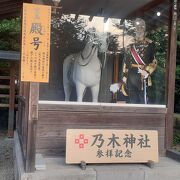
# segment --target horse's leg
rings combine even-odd
[[[96,85],[92,87],[91,86],[92,96],[92,102],[98,102],[99,88],[99,84]]]
[[[76,88],[77,96],[77,100],[78,102],[82,102],[84,93],[84,91],[86,87],[85,85],[79,82],[76,82]]]
[[[72,88],[70,84],[66,83],[68,84],[64,84],[64,89],[65,97],[65,101],[69,101],[70,100],[70,96]]]
[[[71,77],[68,77],[68,73],[70,70],[73,56],[69,56],[64,60],[63,67],[63,84],[65,96],[65,101],[69,101],[70,99],[71,89],[72,89],[69,78]]]

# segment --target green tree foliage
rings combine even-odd
[[[177,56],[176,71],[176,78],[175,93],[175,110],[176,112],[180,112],[180,24],[178,24],[177,31]]]
[[[179,23],[177,28],[178,36],[177,43],[179,49],[180,47],[180,23]],[[178,51],[178,57],[180,57],[180,51]],[[179,61],[180,63],[180,58]]]
[[[69,15],[62,15],[60,18],[60,15],[58,13],[52,17],[52,24],[51,43],[52,45],[56,46],[57,50],[58,49],[62,59],[63,59],[67,56],[73,53],[77,53],[77,52],[81,51],[84,46],[86,42],[86,33],[85,29],[86,25],[83,19],[79,18],[77,19],[73,18]]]
[[[77,53],[81,51],[84,47],[87,42],[88,38],[88,34],[93,33],[87,30],[87,22],[82,18],[77,18],[77,19],[69,15],[62,15],[61,18],[58,12],[55,16],[53,13],[52,22],[52,23],[51,44],[56,46],[56,47],[60,53],[63,59],[69,55],[73,53]],[[115,35],[111,35],[109,32],[107,36],[108,37],[109,47],[108,49],[111,51],[117,51],[118,44],[117,42],[118,37]],[[98,35],[96,34],[96,30],[95,28],[93,29],[92,27],[92,32],[94,29],[94,39],[98,38]]]
[[[156,54],[155,55],[156,60],[157,58],[158,65],[156,71],[153,73],[152,78],[153,85],[151,88],[150,94],[152,101],[151,103],[158,104],[165,104],[165,84],[166,86],[165,79],[165,73],[166,67],[165,69],[167,56],[168,40],[167,29],[162,27],[156,30],[152,31],[148,34],[148,37],[153,41],[155,49]]]
[[[14,18],[16,19],[11,19],[9,20],[5,19],[0,21],[0,50],[12,50],[19,51],[20,49],[21,36],[20,38],[21,31],[21,19],[19,18]]]

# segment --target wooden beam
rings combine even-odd
[[[7,3],[9,2],[3,3],[1,1],[1,9],[0,12],[2,10],[6,10],[4,9],[11,7],[22,6],[22,2],[11,2]]]
[[[166,149],[168,149],[172,147],[173,139],[173,124],[174,103],[175,84],[175,78],[176,64],[176,60],[177,42],[177,13],[178,11],[175,4],[174,5],[174,0],[169,1],[173,4],[172,11],[172,17],[170,26],[171,28],[171,33],[169,55],[168,68],[168,77],[167,102],[167,108],[166,127],[166,141],[165,146],[166,144]]]
[[[8,125],[8,137],[11,138],[13,137],[14,131],[14,116],[15,100],[15,63],[11,63],[10,74],[10,92],[9,97],[10,95],[9,102],[9,110]]]
[[[9,108],[9,104],[0,104],[0,107],[3,108]],[[18,106],[18,104],[15,104],[15,108],[19,107]]]
[[[4,79],[9,80],[10,78],[10,76],[0,76],[1,81],[2,80],[6,80]]]
[[[9,71],[9,67],[1,67],[2,68],[0,68],[2,72],[2,70],[5,71]]]
[[[8,108],[9,106],[9,104],[0,104],[0,107],[3,108]]]
[[[8,85],[0,85],[0,89],[9,89],[11,87]]]
[[[69,1],[63,1],[62,4],[63,8],[62,9],[63,13],[68,13],[77,14],[75,13],[81,14],[81,7],[83,7],[84,1],[85,0],[75,0],[77,1],[72,1],[70,4]],[[75,11],[72,10],[75,9]],[[78,8],[77,6],[78,3]],[[79,6],[80,5],[82,6]]]
[[[113,83],[118,83],[119,81],[119,54],[115,54],[114,57],[113,65],[114,67],[113,66],[114,71],[113,78]],[[113,92],[113,99],[116,103],[117,99],[117,93],[114,94]]]
[[[12,3],[14,1],[12,0],[1,0],[0,3],[1,4],[5,3],[4,4]],[[20,3],[23,3],[23,0],[19,0]]]
[[[29,101],[28,125],[27,145],[26,162],[26,167],[25,165],[26,172],[34,172],[35,170],[35,163],[36,145],[36,129],[38,117],[38,110],[39,92],[39,83],[30,83],[30,88]]]
[[[0,98],[9,98],[9,95],[7,94],[0,94]]]
[[[38,110],[39,92],[39,83],[29,83],[28,94],[27,93],[25,89],[21,88],[21,91],[25,93],[22,94],[27,94],[25,97],[29,97],[28,98],[24,100],[26,101],[28,109],[26,109],[27,117],[27,124],[28,130],[26,140],[27,144],[26,149],[25,171],[28,172],[34,172],[35,170],[35,164],[36,146],[36,129],[38,117]],[[31,1],[35,4],[38,4],[38,0],[33,0]]]
[[[0,11],[0,15],[3,14],[1,15],[8,13],[20,12],[22,7],[22,5],[18,5],[14,7],[10,7],[9,5],[9,7],[4,9]]]
[[[20,52],[14,51],[4,51],[0,50],[0,59],[6,60],[4,59],[11,60],[20,60]]]

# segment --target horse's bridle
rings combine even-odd
[[[82,52],[80,54],[82,59],[84,60],[89,58],[92,53],[93,49],[93,47],[90,52],[86,58],[83,57]],[[81,64],[78,60],[78,64],[81,66],[85,66],[89,64],[91,59],[89,59],[89,61],[85,64]]]
[[[86,58],[84,57],[83,56],[82,51],[81,54],[81,58],[84,60],[89,58],[92,52],[93,48],[92,48],[89,54]]]

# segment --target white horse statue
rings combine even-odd
[[[85,48],[80,52],[76,54],[69,55],[64,61],[63,68],[63,83],[65,95],[65,101],[69,101],[71,92],[72,84],[73,83],[75,84],[76,88],[77,96],[77,100],[78,102],[82,102],[84,94],[85,94],[85,90],[87,87],[91,89],[92,95],[92,101],[94,102],[98,102],[99,89],[100,85],[101,73],[101,63],[98,57],[98,46],[91,41],[86,43]]]

